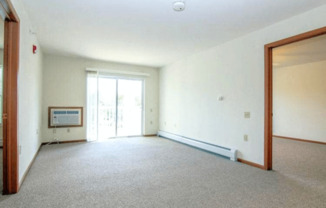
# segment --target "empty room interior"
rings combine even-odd
[[[115,1],[95,0],[91,1],[37,0],[2,0],[0,4],[0,135],[0,207],[231,207],[325,207],[326,197],[326,0],[276,0],[222,1],[176,0],[141,1],[125,0]]]

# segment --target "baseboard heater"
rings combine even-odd
[[[235,161],[237,161],[237,150],[233,148],[228,148],[203,142],[189,138],[174,134],[163,131],[158,131],[158,136],[161,137],[169,139],[182,143],[201,149],[220,155],[230,158],[230,160]]]

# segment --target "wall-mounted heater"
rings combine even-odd
[[[83,125],[83,108],[81,107],[49,107],[48,110],[48,118],[49,116],[48,124],[48,128],[52,128],[75,127],[82,127]]]
[[[237,150],[233,148],[228,148],[215,145],[199,141],[170,133],[162,131],[158,131],[158,136],[172,140],[182,143],[201,149],[220,155],[230,158],[230,160],[235,161],[237,161]]]

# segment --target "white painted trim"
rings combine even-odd
[[[142,76],[149,77],[150,75],[151,74],[141,72],[137,72],[127,71],[119,70],[103,69],[90,68],[86,68],[86,71],[89,71],[101,73],[118,74],[129,75],[138,76]]]
[[[227,157],[228,157],[233,161],[237,161],[237,150],[233,148],[222,147],[220,146],[215,145],[202,142],[188,138],[170,133],[162,131],[158,131],[158,136],[169,139],[186,144],[192,146],[217,154]]]

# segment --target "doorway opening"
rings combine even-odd
[[[307,181],[315,187],[320,186],[325,179],[326,169],[318,167],[326,167],[326,84],[326,34],[278,47],[273,49],[273,170],[294,180],[299,181]]]
[[[297,42],[309,39],[326,34],[326,27],[318,29],[298,35],[285,39],[278,41],[265,45],[265,146],[264,153],[265,151],[264,160],[264,169],[269,170],[273,170],[273,49],[293,43],[297,43]],[[277,63],[274,63],[274,66],[277,65]]]
[[[20,20],[10,0],[0,1],[0,15],[4,23],[4,34],[3,57],[3,91],[2,98],[3,102],[2,109],[2,114],[3,158],[3,194],[13,194],[18,192],[20,186],[19,182],[18,165],[19,164],[17,131],[18,125],[18,80],[19,58],[19,54]]]
[[[143,88],[144,82],[142,79],[138,79],[121,77],[115,77],[102,75],[94,76],[90,75],[87,79],[87,137],[88,141],[102,140],[111,138],[133,136],[141,136],[143,131],[143,101],[144,97]]]

